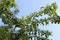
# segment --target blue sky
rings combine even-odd
[[[59,3],[60,5],[60,0],[16,0],[17,5],[18,3],[18,7],[20,11],[20,13],[16,16],[20,16],[19,17],[28,15],[33,12],[36,11],[38,11],[40,7],[45,6],[48,4],[53,4],[51,3],[56,2],[58,6],[57,14],[60,15],[59,12],[60,14],[60,7]],[[48,30],[52,31],[53,33],[52,39],[55,40],[59,40],[60,38],[60,24],[51,24],[50,22],[50,24],[46,26],[45,24],[45,26],[41,25],[40,26],[39,28],[41,29]]]
[[[24,16],[31,14],[29,13],[31,13],[35,11],[37,11],[41,8],[40,7],[44,6],[48,4],[52,4],[53,2],[57,2],[58,7],[57,14],[60,15],[59,12],[60,14],[60,0],[16,0],[16,2],[20,11],[20,13],[18,13],[17,17],[21,18],[19,17]],[[59,40],[60,38],[60,24],[51,24],[50,22],[50,24],[46,26],[45,24],[45,26],[41,25],[39,28],[46,30],[49,30],[53,32],[53,34],[52,39],[55,40]],[[1,22],[1,18],[0,20],[0,25],[4,24]]]
[[[51,3],[56,2],[58,6],[57,14],[60,15],[59,12],[60,14],[60,7],[59,3],[60,5],[60,0],[16,0],[16,2],[18,5],[18,7],[20,11],[20,14],[19,12],[17,16],[19,17],[28,15],[33,12],[36,11],[37,11],[41,8],[39,7],[46,6],[48,4],[53,4]],[[51,24],[50,22],[50,24],[46,26],[47,25],[44,26],[42,25],[39,27],[40,29],[49,30],[53,32],[52,35],[53,33],[52,39],[55,40],[59,40],[60,38],[60,24]]]

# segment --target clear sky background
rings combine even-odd
[[[59,12],[60,14],[60,0],[16,0],[16,2],[20,11],[20,13],[18,13],[17,17],[21,18],[19,17],[24,16],[25,16],[30,14],[31,13],[35,11],[39,11],[40,7],[45,6],[48,4],[53,4],[51,3],[56,2],[58,6],[57,14],[60,15]],[[45,24],[45,26],[41,25],[39,28],[41,29],[48,30],[52,31],[53,33],[52,39],[55,40],[60,40],[60,24],[51,24],[50,22],[50,24],[46,26]],[[1,18],[0,20],[0,25],[4,24],[1,22]]]
[[[16,16],[20,16],[19,17],[28,15],[33,12],[36,11],[37,11],[41,8],[39,7],[46,6],[48,4],[53,4],[51,3],[56,2],[58,6],[57,14],[60,15],[59,12],[60,14],[60,0],[16,0],[17,5],[18,3],[18,7],[20,11],[20,13]],[[41,29],[48,30],[52,31],[53,33],[52,39],[55,40],[60,40],[60,24],[51,24],[50,22],[50,24],[46,26],[46,24],[44,27],[42,24],[39,28]]]
[[[20,11],[20,13],[16,16],[20,16],[19,17],[28,15],[33,12],[36,11],[37,11],[41,8],[39,7],[46,6],[48,4],[53,4],[51,3],[56,2],[58,6],[57,14],[60,15],[59,12],[60,14],[60,0],[16,0],[17,5],[18,3],[18,7]],[[48,30],[52,31],[53,33],[52,39],[55,40],[60,40],[60,24],[51,24],[50,22],[50,24],[46,26],[45,24],[45,26],[41,25],[40,26],[39,28],[41,29]]]

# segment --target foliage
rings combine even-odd
[[[60,23],[59,17],[60,18],[57,14],[56,12],[57,8],[57,7],[56,3],[54,3],[50,5],[46,5],[46,7],[41,7],[39,11],[38,12],[34,12],[30,15],[25,17],[20,18],[20,19],[14,16],[19,12],[19,11],[15,2],[15,0],[0,0],[0,18],[3,20],[1,21],[5,24],[2,26],[0,26],[0,40],[31,40],[29,39],[33,40],[31,39],[37,40],[35,39],[40,40],[50,40],[49,37],[51,34],[52,36],[51,32],[50,32],[47,30],[41,30],[37,27],[41,24],[45,25],[46,23],[46,25],[50,23],[48,22],[55,23]],[[47,15],[48,15],[48,18],[44,17],[46,18],[42,19],[38,18],[42,16]],[[16,27],[20,28],[18,31],[14,29],[18,28]],[[14,10],[13,11],[10,9],[14,8]],[[43,15],[43,14],[44,14],[44,15]]]

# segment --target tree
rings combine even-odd
[[[2,22],[4,23],[4,25],[0,26],[0,40],[33,40],[34,39],[34,40],[51,40],[49,38],[50,35],[52,35],[51,32],[48,31],[48,30],[41,30],[37,27],[41,24],[45,25],[45,24],[47,25],[47,24],[49,24],[50,21],[51,23],[60,23],[60,19],[59,18],[60,18],[60,16],[57,15],[56,10],[57,10],[57,6],[56,3],[53,3],[51,5],[46,5],[46,7],[42,7],[40,9],[38,12],[37,11],[32,13],[32,14],[25,17],[23,17],[19,19],[19,18],[16,17],[15,15],[19,12],[18,8],[17,8],[17,4],[15,3],[15,0],[0,0],[0,17],[2,19]],[[44,19],[40,19],[39,17],[44,16],[44,15],[48,15],[48,18],[45,17]],[[17,31],[17,30],[15,30],[18,27],[18,28],[21,28]],[[14,9],[14,10],[11,10],[11,9]],[[39,19],[38,18],[39,18]]]

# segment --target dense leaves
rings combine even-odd
[[[48,22],[55,23],[60,23],[60,19],[59,21],[60,17],[60,16],[58,16],[56,12],[57,8],[57,7],[56,3],[54,3],[50,5],[46,5],[46,7],[41,7],[39,11],[38,12],[34,12],[30,15],[25,17],[20,18],[20,19],[16,17],[15,18],[15,14],[17,14],[19,12],[17,6],[15,2],[15,0],[0,0],[0,18],[2,18],[2,22],[5,24],[2,26],[0,26],[0,40],[34,40],[32,39],[37,40],[50,40],[49,37],[51,34],[52,36],[51,32],[50,32],[47,30],[41,30],[37,27],[41,24],[45,25],[46,23],[46,25],[50,23]],[[43,16],[45,15],[49,15],[48,16],[48,18],[44,17],[46,18],[39,18]],[[18,29],[19,28],[19,30],[16,30],[16,28]],[[13,9],[14,8],[14,10],[10,10]],[[43,15],[43,14],[44,14],[44,15]],[[18,27],[18,28],[17,28],[17,27]]]

